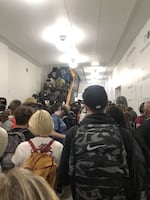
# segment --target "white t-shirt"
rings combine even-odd
[[[12,162],[13,162],[15,166],[19,167],[23,166],[25,162],[30,156],[32,152],[32,149],[30,145],[27,141],[20,143],[17,147],[15,152],[12,158]],[[59,165],[62,151],[63,147],[63,146],[60,142],[56,141],[54,141],[51,146],[52,154],[57,164],[58,165]],[[49,143],[52,139],[49,137],[36,137],[32,139],[31,140],[36,148],[40,148],[41,145],[45,145]]]

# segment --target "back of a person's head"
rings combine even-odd
[[[62,106],[62,104],[60,103],[54,103],[54,104],[49,106],[48,109],[49,113],[52,114],[59,110]]]
[[[29,120],[33,113],[33,111],[32,107],[28,106],[23,106],[23,105],[19,107],[15,110],[14,114],[16,121],[16,125],[27,125]]]
[[[8,120],[8,111],[6,110],[0,113],[0,121],[3,123]]]
[[[129,127],[130,119],[131,118],[130,113],[128,110],[128,107],[126,105],[122,104],[116,104],[116,105],[123,113],[125,120],[127,129]]]
[[[23,104],[28,103],[36,103],[37,102],[35,98],[33,97],[29,97],[26,99],[25,100]]]
[[[127,100],[125,96],[118,96],[116,100],[116,104],[122,104],[128,107],[128,105]]]
[[[144,114],[146,117],[150,117],[150,101],[148,101],[144,103]]]
[[[1,127],[0,128],[0,158],[2,156],[7,146],[8,142],[8,135],[6,131],[6,130]]]
[[[144,114],[144,102],[140,104],[139,109],[140,114]]]
[[[126,105],[122,104],[116,104],[116,105],[123,113],[128,112],[128,107]]]
[[[69,116],[70,114],[70,107],[66,105],[63,105],[61,108],[61,109],[63,112],[63,116],[66,116],[64,115]]]
[[[11,170],[6,174],[0,173],[0,200],[58,200],[58,199],[54,191],[53,190],[43,178],[35,175],[30,171],[23,169],[19,168],[15,168]]]
[[[77,116],[77,114],[81,109],[81,104],[78,102],[75,102],[71,103],[70,107],[71,111],[73,111]]]
[[[48,111],[44,110],[39,110],[35,112],[31,117],[28,124],[29,124],[29,128],[32,133],[36,136],[49,136],[54,128],[54,124],[51,116]]]
[[[103,86],[97,85],[92,85],[88,87],[84,90],[82,97],[83,97],[83,103],[89,108],[90,108],[91,111],[95,112],[99,112],[104,111],[105,108],[108,103],[108,99],[107,94]]]
[[[8,109],[12,110],[11,111],[13,115],[15,111],[20,105],[21,107],[22,102],[21,104],[21,101],[16,99],[17,100],[12,100],[9,105],[8,108]]]
[[[125,116],[124,115],[121,109],[120,110],[117,106],[113,105],[111,105],[107,108],[106,113],[107,113],[111,116],[118,125],[123,128],[126,128]]]

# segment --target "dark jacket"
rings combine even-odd
[[[69,159],[71,148],[73,144],[73,140],[74,136],[76,133],[78,126],[75,126],[69,130],[66,136],[65,144],[64,147],[60,164],[59,175],[58,181],[59,185],[67,185],[71,183],[72,185],[72,178],[68,176],[69,168]],[[135,150],[137,145],[133,138],[132,137],[129,132],[124,129],[121,128],[120,130],[124,143],[127,154],[127,160],[131,176],[132,177],[130,178],[134,180],[130,180],[129,186],[130,187],[133,194],[137,189],[140,190],[143,188],[136,188],[135,183],[136,185],[134,178],[138,178],[135,176],[137,175],[134,169],[137,164],[137,161],[135,164],[135,159],[138,160],[137,155],[135,158]],[[80,125],[87,124],[116,124],[112,118],[108,115],[103,113],[98,113],[100,114],[93,114],[86,116],[83,120]],[[137,186],[140,187],[144,187],[143,185],[141,186]],[[131,198],[127,198],[129,199],[133,199],[133,197]],[[143,173],[145,172],[141,172],[144,177]],[[144,162],[144,160],[141,161]],[[138,149],[140,152],[139,148]],[[136,199],[135,197],[134,200]]]
[[[141,149],[145,158],[146,162],[146,167],[147,183],[147,191],[148,199],[150,199],[150,119],[146,120],[145,119],[144,123],[135,130],[134,129],[133,135]]]

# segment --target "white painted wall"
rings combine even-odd
[[[8,47],[1,43],[0,44],[0,73],[1,71],[0,75],[1,73],[0,82],[0,96],[3,97],[9,98],[8,97]]]
[[[1,74],[0,83],[0,95],[1,97],[5,97],[8,99],[8,103],[9,102],[14,99],[19,99],[23,101],[28,97],[29,97],[34,93],[36,93],[40,91],[43,84],[47,77],[47,69],[37,66],[33,64],[19,55],[14,52],[10,49],[4,44],[0,42],[0,70]]]
[[[140,103],[145,101],[150,100],[150,89],[149,91],[150,85],[150,31],[150,19],[145,25],[141,31],[131,45],[119,63],[115,68],[112,74],[109,78],[107,83],[106,84],[106,88],[108,92],[109,96],[109,98],[113,101],[115,101],[116,97],[115,96],[115,88],[121,86],[121,95],[126,96],[128,101],[129,106],[132,106],[137,111]]]

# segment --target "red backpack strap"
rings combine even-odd
[[[42,153],[45,153],[50,152],[51,148],[50,148],[54,141],[53,138],[45,147],[45,148],[40,149]]]
[[[33,151],[33,152],[37,152],[37,149],[31,140],[28,141],[28,142],[30,145]]]
[[[50,148],[54,141],[53,139],[47,144],[47,148]]]

